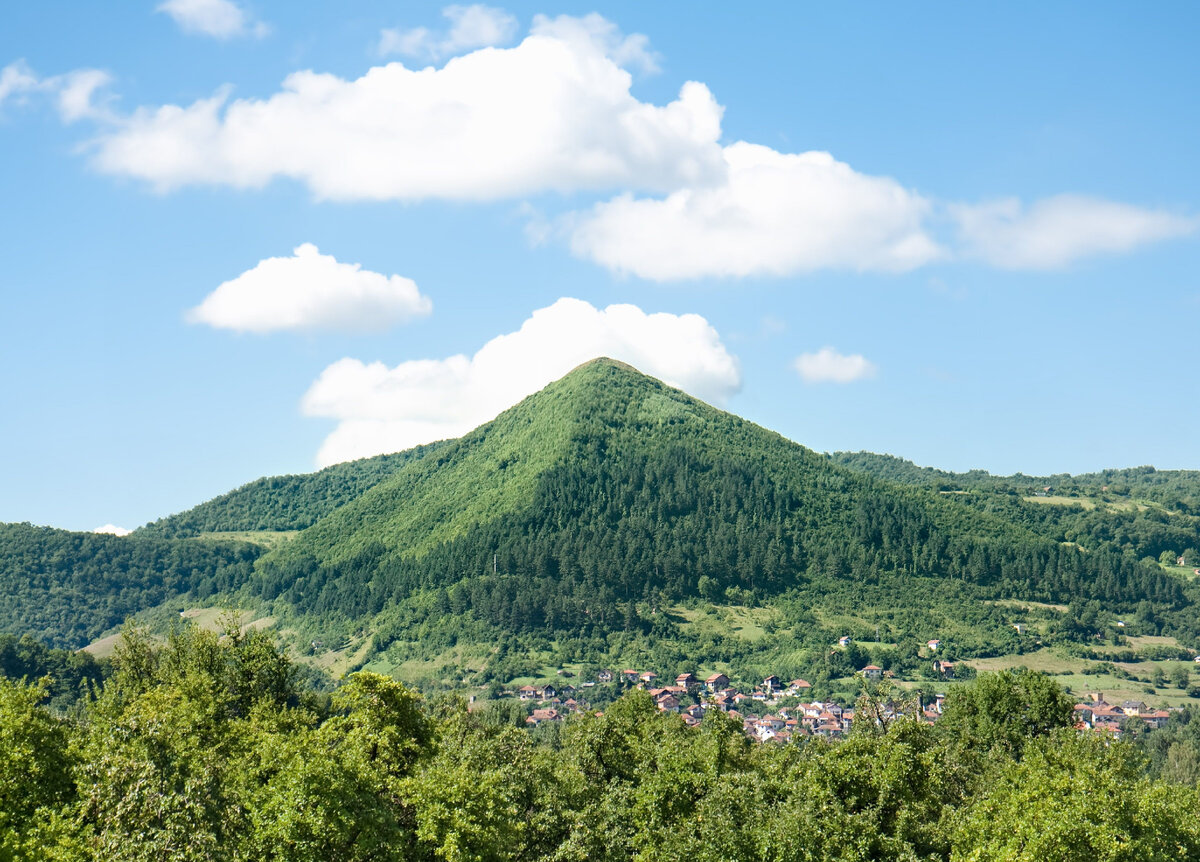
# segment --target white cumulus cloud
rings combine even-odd
[[[565,221],[573,253],[614,270],[660,281],[708,277],[779,276],[825,268],[890,271],[907,271],[938,258],[943,252],[923,227],[929,203],[890,178],[862,174],[824,152],[787,153],[740,141],[723,150],[727,171],[723,182],[680,189],[662,198],[639,198],[628,192]]]
[[[827,382],[845,384],[872,377],[877,373],[877,366],[860,354],[844,355],[827,346],[814,353],[803,353],[795,359],[794,366],[801,378],[807,383],[820,383]]]
[[[266,35],[269,29],[264,23],[255,21],[239,6],[229,0],[167,0],[157,7],[157,11],[168,14],[184,32],[209,36],[220,39],[251,35],[259,37]]]
[[[1200,219],[1184,217],[1173,213],[1090,197],[1064,194],[1037,201],[1026,209],[1015,197],[977,205],[959,205],[949,208],[957,222],[966,254],[980,258],[995,266],[1008,269],[1051,269],[1065,266],[1081,258],[1100,254],[1129,252],[1142,245],[1192,234],[1200,229]]]
[[[318,198],[349,200],[493,199],[556,190],[635,188],[664,191],[718,176],[724,170],[719,144],[722,110],[704,84],[684,83],[678,99],[663,106],[641,102],[631,94],[632,75],[604,51],[609,43],[626,44],[611,34],[601,39],[586,25],[571,29],[558,19],[512,48],[479,50],[447,61],[442,68],[409,69],[399,62],[376,66],[355,81],[304,70],[288,76],[281,90],[268,98],[230,100],[228,90],[185,106],[142,107],[92,141],[93,162],[101,171],[143,179],[162,191],[192,184],[218,184],[254,189],[282,177],[304,182]]]
[[[441,35],[423,27],[408,29],[386,29],[381,32],[378,49],[381,55],[395,54],[437,60],[468,50],[506,44],[512,41],[516,34],[518,25],[517,18],[503,10],[478,4],[468,6],[452,5],[443,9],[443,15],[451,22],[448,30]]]
[[[380,331],[415,317],[429,315],[433,305],[412,280],[398,275],[387,275],[362,269],[361,265],[339,262],[331,255],[322,255],[314,244],[305,243],[295,249],[292,257],[273,257],[260,261],[255,267],[224,283],[188,313],[189,321],[237,331],[260,333],[282,330]]]
[[[442,359],[410,360],[393,367],[346,358],[327,367],[302,398],[304,414],[338,420],[338,425],[323,443],[316,460],[321,465],[396,451],[430,441],[460,436],[588,360],[604,355],[622,361],[704,399],[720,403],[740,388],[741,378],[737,361],[726,349],[715,329],[704,318],[694,314],[647,313],[634,305],[614,305],[599,310],[583,300],[564,298],[534,312],[517,331],[493,337],[471,357],[461,354]]]
[[[129,535],[133,530],[126,528],[111,524],[107,524],[95,528],[90,532],[101,534],[109,534],[119,536],[124,536]]]

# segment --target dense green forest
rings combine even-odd
[[[1200,800],[1196,788],[1196,723],[1179,718],[1141,743],[1107,743],[1071,730],[1071,702],[1048,677],[1026,672],[985,676],[953,693],[936,725],[891,713],[887,691],[864,690],[854,729],[845,741],[783,745],[750,743],[735,719],[711,710],[695,730],[636,691],[603,711],[525,730],[525,712],[514,700],[488,703],[470,711],[459,698],[424,700],[400,684],[376,674],[357,673],[331,695],[317,695],[296,684],[294,667],[263,633],[243,634],[231,627],[224,636],[181,628],[161,648],[132,631],[114,658],[114,673],[82,711],[67,718],[44,707],[42,686],[0,679],[0,860],[130,860],[609,860],[998,860],[1013,862],[1158,862],[1200,858]]]
[[[0,632],[28,634],[55,647],[81,647],[106,631],[122,624],[128,617],[174,597],[189,595],[200,599],[234,592],[249,578],[261,548],[246,543],[179,540],[73,532],[23,524],[0,524]]]

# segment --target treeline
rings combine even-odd
[[[139,535],[156,536],[168,538],[193,537],[209,532],[288,531],[305,529],[338,507],[356,498],[408,462],[443,444],[435,443],[401,452],[337,464],[311,474],[293,474],[261,478],[186,511],[151,522],[137,531]]]
[[[180,540],[74,532],[24,524],[0,524],[0,631],[28,634],[50,646],[80,648],[107,630],[121,625],[129,616],[180,595],[190,594],[198,599],[234,591],[247,581],[262,548],[246,543]]]
[[[866,692],[857,705],[856,729],[843,743],[751,744],[736,720],[712,711],[695,731],[637,691],[611,705],[602,716],[584,715],[528,732],[520,704],[502,700],[472,711],[459,699],[425,702],[398,683],[370,673],[356,674],[331,696],[310,695],[296,684],[293,669],[262,634],[208,634],[181,630],[160,650],[135,635],[118,650],[114,673],[82,715],[62,719],[39,704],[39,688],[0,680],[0,859],[125,862],[148,860],[411,860],[714,860],[793,862],[821,860],[962,860],[1156,862],[1200,857],[1200,798],[1183,771],[1159,770],[1134,745],[1104,743],[1071,730],[1071,703],[1048,678],[1028,673],[988,675],[954,693],[937,725],[891,716],[895,707],[913,709],[885,691]]]

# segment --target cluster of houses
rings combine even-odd
[[[849,732],[854,720],[854,711],[833,702],[803,700],[812,685],[801,678],[784,683],[776,675],[769,676],[748,693],[732,686],[726,674],[716,672],[702,681],[692,673],[679,674],[671,685],[657,686],[658,676],[650,671],[625,670],[618,673],[604,669],[597,674],[596,682],[582,682],[580,688],[621,681],[649,692],[659,710],[679,714],[687,726],[698,726],[707,712],[715,709],[741,721],[747,735],[760,741],[784,742],[807,737],[841,738]],[[1152,709],[1140,701],[1127,700],[1118,705],[1108,704],[1100,694],[1091,694],[1089,702],[1075,705],[1075,728],[1118,739],[1130,719],[1139,719],[1153,730],[1166,725],[1171,712]],[[544,684],[540,686],[526,685],[517,690],[518,698],[539,704],[526,721],[529,726],[564,720],[568,714],[589,708],[580,691],[571,685]],[[932,703],[920,705],[922,721],[932,724],[942,715],[945,696],[939,693]],[[879,680],[888,673],[876,665],[868,665],[859,671],[866,680]],[[775,708],[780,698],[800,698],[799,704]],[[765,708],[774,711],[758,716]]]
[[[586,701],[576,697],[581,693],[571,684],[556,685],[550,683],[539,686],[527,685],[519,688],[516,693],[520,700],[538,703],[539,707],[532,710],[532,714],[526,720],[527,726],[534,727],[545,722],[561,722],[568,714],[578,712],[587,707]],[[589,688],[595,683],[583,683]]]
[[[1118,705],[1110,704],[1104,700],[1102,694],[1094,693],[1090,695],[1090,702],[1077,704],[1074,708],[1075,720],[1075,727],[1082,731],[1091,731],[1113,739],[1119,739],[1127,722],[1132,719],[1140,719],[1149,729],[1158,729],[1166,724],[1170,716],[1170,711],[1150,709],[1143,701],[1127,700]]]
[[[759,718],[747,717],[743,719],[743,728],[747,735],[762,742],[788,742],[798,738],[824,737],[830,739],[842,738],[851,728],[855,718],[855,712],[832,702],[815,701],[811,703],[801,703],[797,706],[780,708],[777,714],[770,714]],[[929,724],[935,723],[942,713],[945,696],[939,694],[933,703],[921,708],[921,720]],[[895,706],[886,706],[883,715],[884,720],[901,717]]]
[[[620,681],[647,691],[660,711],[679,714],[686,725],[695,727],[700,724],[706,712],[716,710],[741,720],[748,735],[761,741],[787,741],[795,737],[818,736],[837,739],[849,732],[854,716],[853,711],[833,702],[816,701],[778,708],[777,713],[756,717],[742,714],[772,708],[782,697],[801,698],[812,688],[808,681],[799,678],[786,683],[773,674],[749,692],[733,687],[725,673],[714,673],[702,681],[692,673],[679,674],[671,685],[659,686],[656,673],[629,669],[619,672],[600,670],[594,682],[583,682],[579,689]],[[565,720],[567,715],[588,708],[582,692],[571,685],[524,685],[515,692],[521,700],[540,704],[526,720],[529,726]],[[880,680],[885,672],[880,666],[868,665],[860,671],[867,680]],[[925,711],[925,719],[932,722],[940,715],[943,696],[939,695],[935,704]]]

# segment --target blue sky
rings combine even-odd
[[[870,449],[945,468],[1040,473],[1139,465],[1199,469],[1196,340],[1200,318],[1200,126],[1196,4],[776,4],[751,12],[672,3],[458,6],[418,3],[277,3],[216,0],[96,4],[48,1],[7,7],[0,30],[0,287],[5,301],[0,319],[0,519],[90,529],[105,523],[131,527],[194,504],[261,475],[298,471],[469,429],[594,352],[613,354],[816,450]]]

